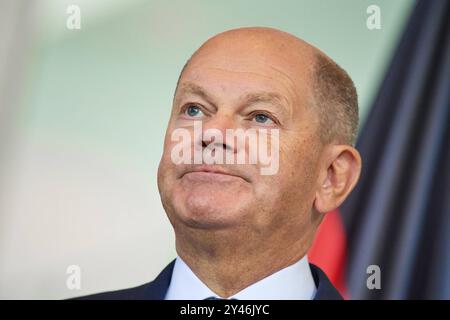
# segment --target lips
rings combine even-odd
[[[183,173],[181,177],[186,177],[190,179],[196,180],[207,181],[229,181],[237,179],[242,179],[248,181],[246,178],[239,174],[232,172],[221,167],[215,166],[209,166],[203,165],[205,166],[200,166],[187,170]]]

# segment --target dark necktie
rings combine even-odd
[[[220,298],[212,296],[210,297],[208,297],[203,300],[238,300],[234,298],[228,299],[224,298]]]

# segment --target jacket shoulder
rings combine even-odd
[[[69,300],[130,300],[143,299],[143,293],[146,287],[151,286],[152,282],[151,282],[135,287],[124,289],[105,292],[98,293],[84,296],[71,299]]]

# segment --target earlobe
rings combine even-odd
[[[328,157],[324,164],[324,174],[321,175],[320,186],[316,193],[316,197],[314,203],[315,208],[318,212],[325,213],[333,210],[340,206],[353,189],[359,179],[361,168],[361,158],[358,151],[350,145],[332,145],[328,151]]]

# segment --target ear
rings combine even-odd
[[[325,213],[333,210],[339,207],[353,189],[359,179],[361,168],[361,158],[359,152],[353,147],[349,145],[327,145],[324,150],[318,182],[318,188],[315,195],[314,206],[317,211],[321,213]]]

